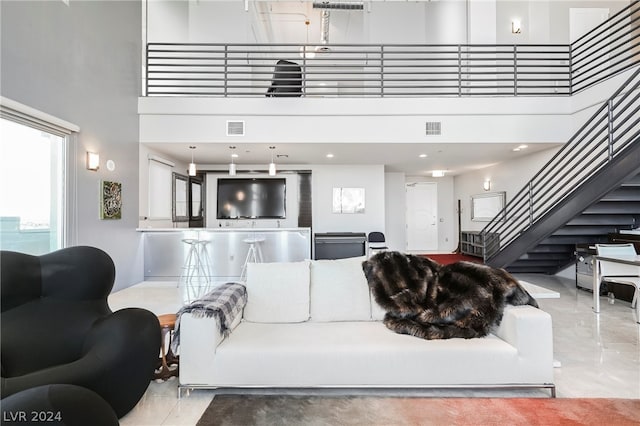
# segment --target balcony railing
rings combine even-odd
[[[150,96],[205,96],[232,97],[263,96],[275,81],[298,90],[301,96],[402,97],[459,96],[530,96],[569,95],[629,68],[640,61],[640,2],[634,1],[627,7],[570,45],[503,45],[458,44],[440,45],[418,44],[327,44],[323,45],[277,44],[149,43],[147,47],[145,95]],[[280,60],[292,62],[301,70],[292,70],[289,74],[302,74],[294,80],[286,73],[274,78],[275,65]]]
[[[303,77],[298,83],[302,96],[422,96],[529,95],[570,94],[570,53],[568,45],[357,45],[337,44],[325,45],[318,49],[311,45],[278,44],[258,45],[228,44],[193,44],[149,43],[147,59],[147,95],[216,96],[264,96],[274,80],[274,66],[280,59],[299,64]],[[276,82],[285,83],[293,77],[284,74]]]

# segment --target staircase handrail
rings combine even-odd
[[[614,158],[624,154],[624,149],[633,143],[640,143],[640,65],[632,74],[596,111],[541,169],[527,183],[481,231],[483,241],[488,242],[483,249],[485,263],[510,244],[529,228],[544,217],[560,202],[578,190],[590,178]]]

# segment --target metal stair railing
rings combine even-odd
[[[484,253],[485,263],[512,243],[533,225],[543,218],[559,203],[578,191],[582,190],[586,181],[607,166],[614,159],[625,154],[625,149],[634,144],[640,144],[640,65],[617,90],[582,126],[574,135],[549,161],[505,206],[500,213],[485,226],[481,233],[485,242]]]

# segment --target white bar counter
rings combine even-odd
[[[195,239],[206,241],[206,250],[211,268],[211,277],[214,281],[235,280],[239,278],[248,253],[250,241],[258,241],[260,251],[264,262],[289,262],[300,261],[311,258],[311,228],[244,228],[221,227],[217,228],[140,228],[136,230],[144,234],[144,280],[164,280],[171,281],[178,280],[190,247],[183,240]]]

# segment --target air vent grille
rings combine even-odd
[[[245,121],[241,121],[235,120],[233,121],[229,120],[226,122],[227,126],[227,136],[244,136],[245,132]]]
[[[426,128],[425,126],[426,134],[427,135],[441,135],[441,122],[426,122]]]

